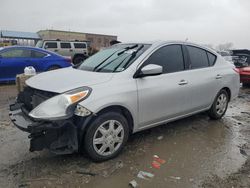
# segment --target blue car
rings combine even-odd
[[[0,48],[0,82],[13,81],[15,81],[16,75],[24,72],[24,68],[28,66],[33,66],[36,70],[36,72],[42,72],[55,69],[67,67],[71,66],[71,59],[69,58],[58,55],[52,52],[47,51],[39,48],[28,47],[16,46],[11,46],[13,47],[8,47]]]

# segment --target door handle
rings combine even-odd
[[[222,75],[218,74],[216,77],[216,79],[221,79],[222,77]]]
[[[188,81],[184,80],[182,80],[177,84],[181,85],[185,85],[188,84]]]
[[[74,50],[71,49],[68,51],[72,52]]]
[[[58,52],[58,50],[54,50],[54,52]]]

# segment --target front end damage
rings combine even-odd
[[[10,105],[10,118],[14,125],[21,130],[29,133],[30,145],[30,151],[39,151],[44,149],[48,149],[52,152],[56,154],[68,154],[73,153],[78,151],[79,145],[81,141],[82,134],[83,128],[84,123],[82,122],[84,118],[78,116],[74,116],[68,117],[64,119],[62,118],[54,120],[38,120],[31,117],[28,113],[40,104],[52,97],[58,95],[57,93],[42,91],[27,87],[24,91],[19,94],[14,104]]]

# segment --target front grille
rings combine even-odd
[[[45,91],[40,90],[29,87],[25,87],[23,91],[18,94],[17,101],[18,103],[22,103],[24,108],[28,111],[30,112],[32,110],[37,106],[46,100],[56,95],[57,95],[57,93]]]

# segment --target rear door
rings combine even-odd
[[[191,105],[190,107],[191,111],[199,111],[209,107],[212,103],[214,99],[215,96],[219,90],[221,86],[220,81],[223,75],[221,75],[218,68],[214,67],[214,64],[216,60],[216,55],[213,54],[201,48],[194,46],[187,45],[186,48],[189,58],[189,78],[188,78],[190,86],[192,89]]]
[[[142,67],[143,67],[149,64],[155,64],[163,66],[163,74],[156,76],[150,76],[141,78],[137,78],[138,95],[139,107],[139,128],[141,129],[163,121],[183,115],[189,111],[190,105],[190,101],[192,92],[189,86],[188,78],[188,74],[185,70],[185,66],[182,46],[173,44],[161,47],[151,54],[149,58],[143,63]]]
[[[87,52],[87,44],[82,42],[75,42],[73,43],[74,47],[75,54],[81,54],[88,55]]]
[[[59,53],[63,56],[71,56],[71,58],[74,52],[73,50],[70,42],[60,42],[60,52]]]
[[[46,65],[45,65],[47,61],[46,57],[50,55],[48,54],[47,53],[34,50],[31,50],[30,57],[27,61],[29,66],[33,66],[36,70],[36,72],[40,72],[45,71],[45,69]]]

